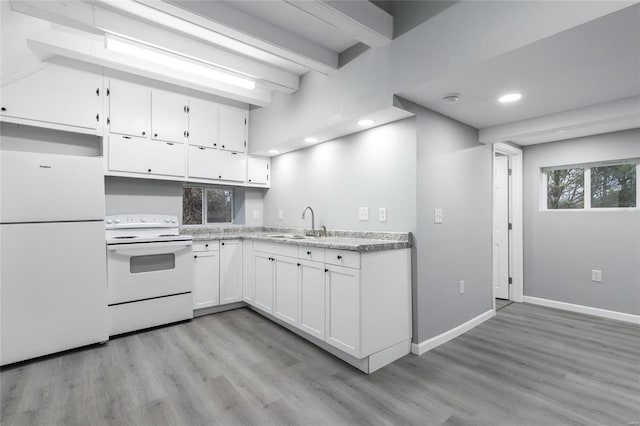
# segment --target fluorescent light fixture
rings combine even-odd
[[[368,126],[374,124],[374,121],[370,119],[362,119],[357,122],[358,125],[363,126]]]
[[[520,100],[522,98],[522,94],[518,93],[511,93],[501,96],[498,100],[499,102],[504,103],[508,103]]]
[[[304,139],[305,142],[310,143],[314,143],[318,142],[318,139],[314,137],[308,137]]]
[[[106,46],[108,50],[134,57],[156,64],[169,67],[180,71],[224,83],[240,87],[251,90],[255,89],[255,81],[220,71],[208,66],[198,64],[192,61],[180,58],[168,53],[164,53],[143,45],[138,45],[126,42],[107,36],[106,39]]]
[[[271,154],[277,154],[281,151],[274,149],[270,149],[268,152]]]

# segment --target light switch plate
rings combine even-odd
[[[283,220],[283,211],[284,210],[280,209],[278,211],[278,218],[279,220]]]
[[[252,216],[254,220],[259,220],[260,218],[260,211],[258,210],[253,210],[253,212]]]
[[[601,283],[602,281],[602,271],[600,270],[592,270],[592,281],[595,282]]]
[[[442,224],[443,222],[443,209],[437,208],[435,208],[434,211],[434,223],[437,224]]]
[[[359,210],[359,220],[362,221],[367,221],[369,218],[369,211],[368,207],[360,207]]]
[[[382,222],[386,222],[387,218],[387,209],[383,207],[379,208],[379,221]]]
[[[459,293],[460,295],[464,294],[465,288],[465,284],[464,280],[460,280],[459,283]]]

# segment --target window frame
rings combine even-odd
[[[635,211],[640,210],[640,186],[639,182],[640,172],[640,158],[633,158],[629,159],[625,159],[597,162],[541,167],[540,198],[540,212],[564,212],[568,211],[572,212],[589,211],[597,212],[600,211]],[[625,164],[635,164],[636,174],[636,207],[591,207],[591,169],[599,167],[608,166],[622,165]],[[549,209],[547,204],[548,200],[548,171],[570,169],[572,168],[583,168],[584,184],[583,193],[584,203],[582,208],[568,209]]]
[[[235,193],[234,188],[225,186],[202,185],[194,184],[184,184],[182,190],[182,196],[184,200],[184,193],[185,189],[198,189],[202,190],[202,196],[200,200],[202,207],[202,219],[200,224],[182,224],[182,226],[189,227],[205,227],[220,226],[233,225],[235,216],[234,203]],[[207,217],[207,204],[206,199],[208,190],[219,190],[230,191],[231,195],[231,201],[230,206],[231,212],[230,216],[231,220],[228,222],[212,222],[210,223],[206,221]]]

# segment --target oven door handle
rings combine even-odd
[[[120,244],[108,246],[108,250],[118,254],[132,256],[174,253],[192,247],[192,241],[174,241],[176,242],[150,243]]]

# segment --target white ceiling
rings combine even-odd
[[[483,128],[551,114],[633,96],[640,94],[640,4],[619,11],[471,67],[435,80],[428,81],[406,93],[398,93],[403,97],[477,128]],[[500,104],[496,99],[501,95],[510,92],[519,92],[523,94],[522,100],[511,104]],[[442,95],[453,92],[461,93],[457,104],[448,104],[441,101]]]

